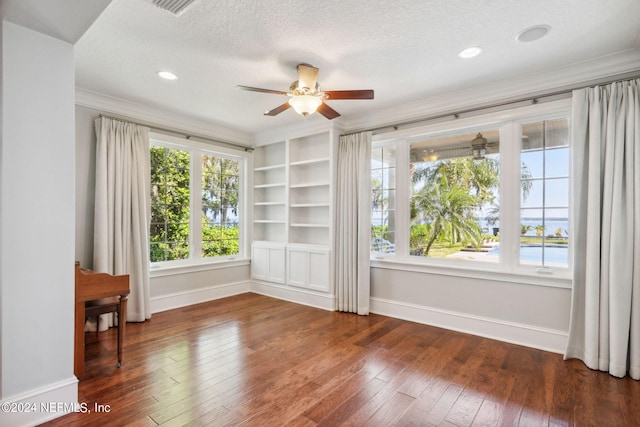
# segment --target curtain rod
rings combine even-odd
[[[136,121],[136,120],[124,117],[111,116],[104,114],[99,114],[99,117],[102,117],[147,127],[151,130],[169,135],[183,137],[188,140],[199,140],[202,142],[212,143],[247,152],[253,152],[253,148],[230,142],[211,138],[203,136],[190,134],[187,132],[158,127],[152,124]]]
[[[482,105],[462,110],[448,112],[402,122],[350,132],[343,135],[350,135],[363,132],[372,132],[373,135],[396,131],[401,127],[415,125],[449,117],[457,120],[462,115],[497,108],[509,106],[516,104],[529,102],[533,105],[545,100],[549,101],[558,99],[562,99],[563,95],[571,94],[575,90],[582,89],[596,85],[600,85],[633,80],[640,77],[639,70],[618,75],[616,78],[609,77],[603,80],[596,80],[576,86],[572,86],[564,89],[525,97],[486,105]]]

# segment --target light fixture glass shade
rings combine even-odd
[[[309,115],[315,112],[322,102],[320,98],[314,96],[308,95],[300,95],[294,96],[288,101],[297,113],[305,116]]]

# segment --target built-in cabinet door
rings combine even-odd
[[[269,249],[269,271],[267,280],[279,283],[285,283],[285,252],[284,247],[275,247]]]
[[[308,251],[308,284],[309,288],[322,291],[329,291],[329,285],[330,281],[329,278],[330,270],[329,251]]]
[[[329,281],[330,268],[329,251],[322,249],[313,249],[301,247],[287,247],[287,262],[286,260],[287,271],[286,284],[319,291],[328,292],[330,280]]]
[[[251,277],[256,279],[263,280],[267,280],[269,267],[269,248],[267,247],[252,245],[251,264]]]
[[[255,279],[283,283],[285,282],[285,251],[284,246],[270,246],[262,244],[252,244],[251,277]]]

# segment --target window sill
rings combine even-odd
[[[211,270],[231,268],[250,264],[250,259],[246,258],[230,259],[228,258],[223,260],[208,261],[196,263],[172,265],[152,266],[150,268],[149,277],[151,278],[175,275]]]
[[[476,267],[468,265],[459,265],[427,263],[407,258],[387,257],[372,255],[370,264],[371,268],[378,268],[440,275],[506,282],[530,285],[572,289],[571,271],[567,269],[558,270],[544,269],[529,269],[517,271],[498,271],[499,266],[483,267]]]

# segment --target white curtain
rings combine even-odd
[[[640,379],[640,93],[640,79],[573,91],[572,131],[574,179],[573,183],[574,253],[574,274],[570,328],[565,358],[579,358],[590,368],[606,371],[615,376],[622,377],[628,373],[633,379]]]
[[[127,321],[140,322],[151,317],[150,307],[148,239],[150,215],[150,182],[149,129],[138,125],[101,117],[94,122],[97,136],[94,247],[93,270],[117,275],[122,274],[130,274],[130,293],[127,306]]]
[[[371,132],[340,136],[337,163],[336,207],[334,251],[336,294],[336,307],[338,311],[351,312],[363,315],[369,314],[370,281],[370,192]]]

